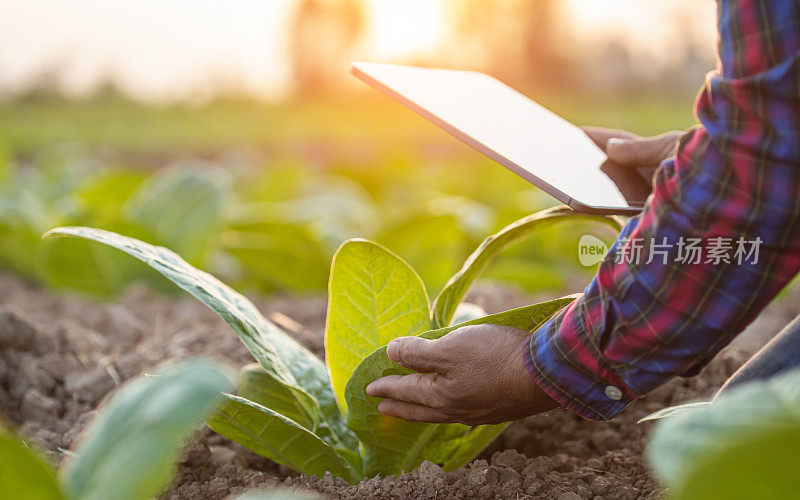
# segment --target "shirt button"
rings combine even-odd
[[[605,389],[605,393],[607,397],[613,400],[617,401],[621,399],[623,394],[621,390],[614,386],[607,386]]]

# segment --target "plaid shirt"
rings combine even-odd
[[[717,70],[708,74],[694,110],[699,124],[682,135],[675,156],[664,161],[653,178],[653,192],[641,214],[631,219],[605,257],[584,295],[551,319],[529,340],[526,364],[538,385],[560,404],[588,419],[611,419],[633,400],[676,376],[693,376],[755,318],[800,269],[800,2],[796,0],[718,0],[719,60]],[[735,248],[744,240],[757,247],[758,257],[741,262]],[[702,258],[685,259],[688,241],[701,242]]]

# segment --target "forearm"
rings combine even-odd
[[[705,263],[691,264],[679,262],[677,251],[666,254],[666,266],[659,255],[648,265],[646,246],[639,264],[616,263],[613,256],[620,248],[612,248],[598,275],[587,288],[583,296],[551,320],[528,340],[527,367],[540,387],[562,405],[587,418],[610,419],[636,398],[654,389],[672,377],[693,375],[740,332],[795,274],[800,266],[800,248],[795,240],[790,246],[761,244],[757,263],[738,264],[732,255],[730,264]],[[634,219],[624,231],[632,240],[636,238],[660,240],[677,231],[668,223],[652,226]],[[716,228],[712,234],[697,230],[687,233],[705,239],[722,235]],[[765,238],[767,232],[756,231],[744,238]],[[734,231],[725,236],[733,241],[743,234]]]
[[[795,274],[800,266],[800,80],[797,29],[800,7],[796,2],[722,2],[720,6],[720,68],[709,76],[696,105],[700,126],[683,136],[675,156],[663,164],[654,179],[654,192],[641,215],[631,220],[598,270],[598,274],[581,298],[538,331],[529,341],[528,367],[535,380],[553,398],[587,418],[610,419],[635,397],[650,391],[673,376],[693,374],[743,329]],[[681,238],[700,238],[705,248],[717,238],[760,242],[758,262],[708,262],[706,253],[700,263],[683,262],[679,257]],[[616,254],[637,239],[641,242],[643,258],[632,262],[616,262]],[[666,252],[647,262],[653,243],[665,245]]]

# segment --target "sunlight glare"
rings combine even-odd
[[[371,16],[367,43],[375,57],[387,59],[421,55],[436,49],[443,41],[446,31],[447,22],[444,2],[427,0],[370,0],[369,4]]]

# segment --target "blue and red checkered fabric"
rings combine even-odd
[[[719,0],[718,69],[708,74],[695,106],[698,125],[682,135],[675,156],[663,162],[654,177],[653,192],[640,215],[631,219],[601,264],[597,274],[582,296],[531,336],[526,362],[533,378],[555,401],[588,419],[611,419],[635,399],[674,377],[696,374],[711,358],[749,324],[800,269],[800,0]],[[681,257],[681,239],[698,238],[704,241],[759,241],[757,259],[742,263],[732,258],[686,262]],[[668,249],[654,259],[615,259],[633,241],[643,242],[645,256],[653,241]]]

